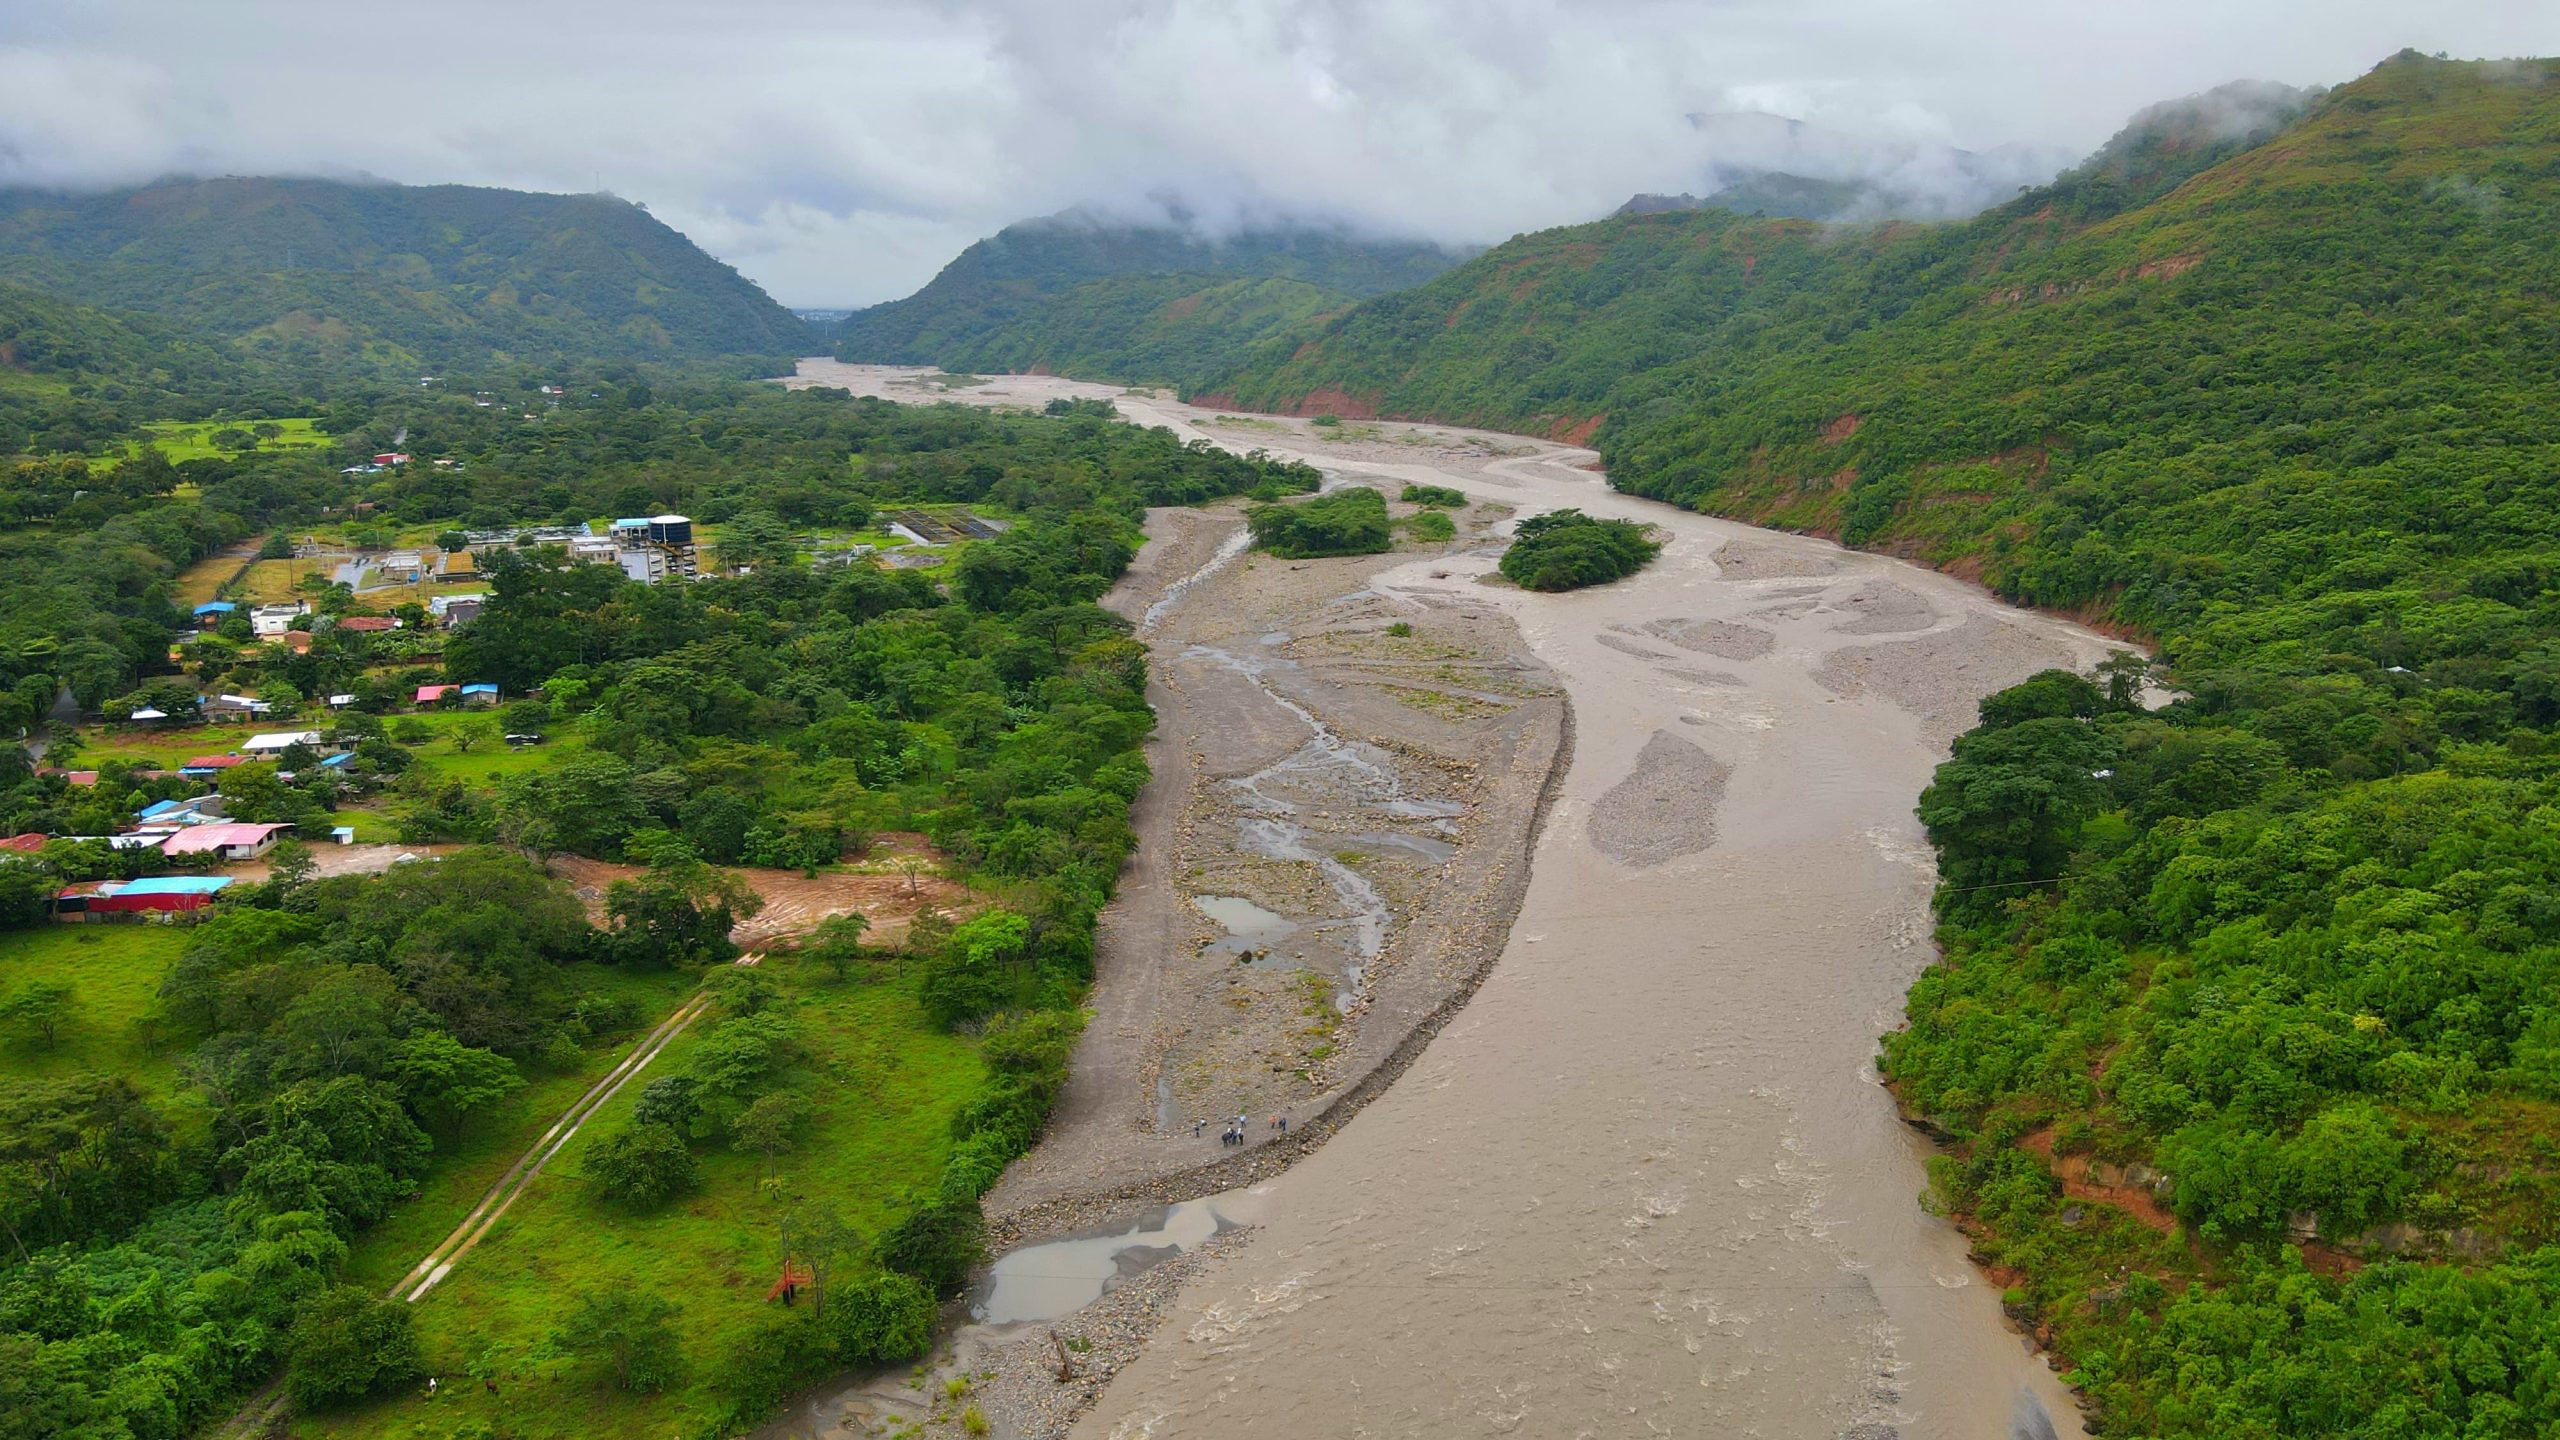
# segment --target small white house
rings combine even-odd
[[[289,732],[270,732],[253,735],[240,745],[242,753],[253,755],[273,755],[298,744],[319,748],[324,740],[321,731],[306,730]]]
[[[295,623],[309,611],[308,605],[299,601],[256,606],[251,612],[252,633],[261,639],[281,636],[295,627]]]

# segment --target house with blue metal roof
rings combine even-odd
[[[187,875],[144,878],[126,881],[86,882],[64,889],[55,895],[52,906],[56,921],[78,922],[115,917],[176,917],[202,911],[222,890],[236,882],[233,876]]]
[[[158,895],[213,894],[234,883],[236,877],[213,875],[180,875],[142,878],[125,882],[115,893],[126,895]]]

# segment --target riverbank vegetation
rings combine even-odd
[[[1257,504],[1248,511],[1247,518],[1255,546],[1287,560],[1380,553],[1392,548],[1393,538],[1384,495],[1373,487],[1353,486],[1298,502]]]

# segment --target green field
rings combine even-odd
[[[110,759],[131,763],[145,760],[156,761],[172,767],[190,757],[229,752],[256,733],[304,726],[301,720],[271,720],[262,724],[154,728],[130,725],[88,727],[78,731],[78,748],[57,752],[66,763],[75,756],[84,769]]]
[[[352,826],[355,831],[355,841],[360,844],[387,844],[397,842],[397,832],[388,819],[379,812],[368,809],[340,809],[330,813],[326,819],[330,827]],[[316,844],[319,837],[304,837]]]
[[[160,450],[172,464],[239,453],[217,446],[210,437],[226,429],[250,430],[256,424],[272,424],[281,428],[282,434],[259,442],[255,449],[268,452],[324,449],[335,443],[334,437],[318,430],[315,417],[295,417],[264,420],[185,422],[158,422],[143,427],[149,443]]]
[[[140,924],[55,924],[0,932],[0,997],[33,980],[59,980],[73,985],[75,1011],[49,1051],[33,1039],[14,1034],[0,1040],[0,1078],[49,1078],[85,1072],[122,1074],[163,1102],[176,1095],[179,1047],[157,1049],[145,1044],[137,1026],[185,944],[188,931],[182,926]]]
[[[778,1187],[764,1187],[762,1157],[733,1153],[722,1139],[697,1141],[704,1183],[697,1193],[640,1214],[594,1197],[578,1174],[584,1148],[625,1120],[641,1086],[630,1086],[582,1131],[490,1235],[415,1311],[430,1371],[446,1380],[434,1401],[413,1390],[355,1410],[296,1419],[291,1434],[307,1437],[435,1437],[500,1433],[526,1440],[695,1434],[718,1401],[707,1384],[690,1378],[655,1396],[618,1393],[593,1365],[558,1353],[549,1340],[585,1291],[630,1287],[664,1295],[681,1306],[678,1325],[688,1375],[709,1373],[724,1347],[761,1314],[778,1266],[777,1224],[786,1204],[823,1201],[868,1236],[903,1214],[902,1196],[937,1177],[949,1148],[951,1119],[985,1080],[973,1043],[932,1027],[903,986],[837,982],[823,972],[780,966],[772,972],[791,1004],[806,1051],[802,1078],[818,1112],[794,1153],[781,1157]],[[508,1153],[492,1145],[434,1184],[430,1196],[362,1241],[351,1268],[359,1283],[387,1288],[441,1237]],[[718,1018],[714,1011],[659,1057],[647,1075],[673,1074]],[[543,1118],[568,1103],[563,1093],[520,1108]],[[497,1396],[465,1378],[475,1373],[497,1377]]]
[[[585,740],[570,728],[554,726],[541,744],[520,748],[509,747],[497,739],[474,745],[467,751],[456,751],[449,733],[472,717],[495,724],[495,712],[466,710],[432,713],[416,717],[429,725],[438,738],[413,749],[418,762],[438,774],[478,785],[551,766],[585,750]]]
[[[596,965],[577,977],[591,994],[628,995],[640,1003],[645,1018],[633,1031],[588,1044],[584,1063],[572,1071],[528,1075],[528,1085],[505,1103],[503,1115],[487,1115],[461,1135],[438,1137],[436,1169],[422,1182],[419,1195],[359,1238],[349,1262],[349,1280],[386,1291],[457,1226],[489,1188],[596,1081],[698,986],[699,976],[671,971],[638,972]]]

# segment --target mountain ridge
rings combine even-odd
[[[1458,254],[1423,242],[1366,239],[1336,227],[1285,226],[1220,233],[1195,229],[1178,213],[1168,224],[1141,224],[1072,211],[1010,226],[969,246],[916,294],[857,312],[838,329],[837,358],[851,362],[932,364],[955,370],[1052,371],[1105,380],[1178,382],[1211,367],[1237,346],[1287,330],[1375,295],[1418,283],[1458,262]]]
[[[807,346],[807,328],[753,284],[633,203],[598,195],[560,195],[455,185],[419,186],[288,177],[182,178],[104,192],[0,189],[0,279],[85,305],[160,315],[198,328],[246,353],[386,367],[572,353],[648,357],[798,353]]]

